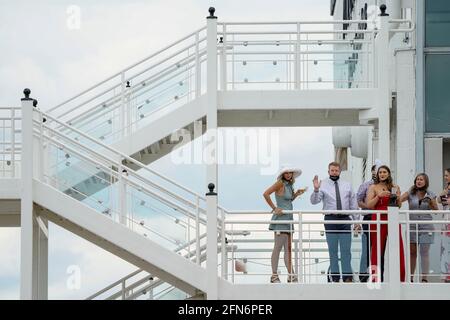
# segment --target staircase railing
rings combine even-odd
[[[114,299],[131,300],[136,299],[149,292],[151,299],[158,299],[158,296],[166,295],[167,292],[171,292],[176,289],[176,288],[163,282],[163,281],[149,274],[146,274],[134,281],[132,280],[137,275],[142,273],[140,269],[139,269],[122,278],[87,298],[87,300],[98,298],[113,289],[121,285],[119,290],[116,289],[112,294],[108,295],[103,299],[108,300],[116,300]],[[207,257],[206,252],[206,245],[204,245],[200,248],[201,254],[200,262],[205,262]],[[226,245],[224,248],[228,253],[238,248]],[[219,254],[222,250],[220,245],[216,250]],[[189,257],[185,256],[187,258],[195,258],[192,254]],[[202,238],[206,237],[206,233],[200,236]],[[129,285],[126,285],[126,281],[128,281]],[[165,286],[168,286],[162,289],[160,289]],[[175,251],[179,253],[179,250]]]
[[[219,53],[220,86],[222,90],[301,90],[351,88],[376,88],[376,36],[379,31],[376,20],[330,20],[326,21],[240,22],[218,22],[218,32],[220,36]],[[402,25],[409,25],[401,29],[391,29],[390,32],[399,32],[410,33],[414,31],[414,23],[410,20],[402,19],[390,21]],[[353,75],[357,67],[364,69],[364,77],[357,80]]]
[[[153,238],[170,249],[174,249],[195,239],[196,243],[193,249],[190,245],[183,249],[186,253],[198,253],[201,245],[201,235],[204,231],[205,218],[203,205],[204,197],[199,195],[146,167],[135,160],[114,150],[110,147],[99,142],[76,129],[69,126],[49,115],[34,109],[34,134],[36,138],[39,168],[38,178],[48,183],[70,196],[85,203],[95,209],[149,238]],[[85,194],[78,186],[77,181],[83,181],[88,184],[102,184],[97,193],[90,195]],[[151,173],[162,180],[167,184],[178,188],[177,192],[170,191],[160,184],[140,173]],[[139,173],[125,166],[121,163],[125,159],[142,168]],[[195,202],[186,199],[185,194],[195,198]],[[61,127],[66,130],[62,134]]]
[[[21,143],[20,133],[21,115],[21,111],[20,107],[0,107],[0,178],[19,178],[20,176]]]
[[[161,109],[184,104],[202,95],[205,80],[202,76],[206,52],[206,28],[203,27],[164,48],[128,67],[84,91],[72,98],[48,110],[49,113],[66,123],[80,129],[84,132],[109,143],[113,142],[145,125],[154,113]]]
[[[377,88],[376,45],[376,36],[379,31],[376,21],[360,20],[330,20],[326,21],[261,22],[219,22],[217,51],[219,56],[218,75],[221,90],[299,90],[353,88]],[[206,27],[203,27],[164,48],[126,68],[75,96],[48,110],[49,113],[66,123],[108,143],[114,142],[151,122],[153,114],[160,110],[182,105],[200,96],[205,91]],[[391,32],[411,33],[414,29],[413,21],[405,19],[397,19],[389,21],[403,27],[399,29],[390,29]],[[354,77],[355,72],[361,72],[365,77]]]
[[[106,294],[105,300],[114,300],[120,298],[123,300],[127,299],[131,299],[130,295],[136,297],[164,283],[164,282],[141,269],[139,269],[114,282],[85,299],[87,300],[92,300],[100,297]],[[187,243],[173,250],[181,255],[188,245],[195,245],[196,238]],[[190,252],[184,255],[188,260],[196,257]],[[199,251],[203,252],[205,250],[206,246],[202,246]],[[206,237],[206,232],[199,237],[202,239]],[[133,281],[138,275],[140,276],[137,280]],[[204,261],[204,257],[201,257],[201,262]],[[120,288],[118,291],[117,288],[120,284]],[[113,293],[109,292],[113,290]]]

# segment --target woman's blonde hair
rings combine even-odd
[[[289,173],[289,170],[288,172],[284,172],[281,176],[277,181],[288,181],[292,186],[295,182],[295,178],[293,176],[292,179],[289,181],[285,179],[284,180],[284,175],[285,173]],[[291,173],[293,174],[292,171]]]

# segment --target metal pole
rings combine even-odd
[[[124,177],[125,176],[127,176],[127,170],[123,168],[121,159],[119,159],[119,168],[118,177],[119,181],[118,186],[118,195],[119,207],[120,219],[120,223],[126,226],[127,224],[127,192],[126,183]]]
[[[380,283],[381,281],[382,274],[381,273],[381,250],[380,245],[381,247],[381,243],[380,238],[381,240],[380,231],[380,213],[376,213],[377,221],[377,232],[376,237],[377,253],[376,251],[377,257],[377,263],[375,273],[376,271],[376,282]]]
[[[223,32],[222,37],[223,35],[222,42],[221,59],[220,63],[221,67],[220,73],[221,77],[221,82],[220,87],[222,91],[226,91],[227,89],[227,45],[226,28],[226,24],[224,24],[223,27]]]
[[[120,131],[120,137],[123,138],[125,134],[125,123],[126,125],[125,116],[125,73],[123,72],[121,72],[121,102],[120,117],[119,121]]]
[[[222,222],[221,225],[221,250],[221,274],[222,278],[226,278],[226,268],[225,266],[227,263],[225,255],[226,250],[225,231],[225,223],[224,225],[225,217],[224,210],[220,208]]]
[[[13,107],[11,107],[11,152],[11,178],[16,177],[15,172],[15,127],[15,108]]]
[[[200,63],[199,46],[199,33],[198,31],[195,35],[195,40],[196,44],[195,49],[195,98],[196,98],[200,97],[201,93],[201,67]]]
[[[302,215],[300,211],[298,215],[299,216],[298,221],[298,230],[299,234],[298,241],[298,246],[299,254],[298,252],[299,260],[299,264],[298,262],[299,267],[298,274],[300,284],[303,280],[303,243],[302,234],[303,236],[302,227],[303,223],[302,222]]]
[[[301,73],[300,60],[300,23],[297,23],[297,36],[295,48],[295,68],[294,72],[295,78],[295,89],[298,90],[300,89],[300,77]]]
[[[199,204],[199,196],[197,196],[196,199],[196,215],[195,219],[196,237],[196,262],[199,266],[201,264],[200,257],[200,230],[199,211],[200,211]]]
[[[410,256],[410,227],[409,216],[410,212],[408,210],[405,215],[406,235],[406,261],[406,267],[405,265],[406,271],[406,282],[410,282],[411,278],[410,263],[411,265]]]

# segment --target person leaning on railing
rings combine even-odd
[[[387,210],[391,198],[394,199],[398,206],[401,207],[400,198],[400,188],[393,183],[390,168],[382,164],[377,170],[377,174],[376,183],[369,187],[367,202],[367,208],[375,210]],[[379,225],[380,239],[380,244],[377,240],[377,224],[371,224],[370,228],[371,232],[370,236],[371,246],[371,267],[372,281],[377,283],[378,277],[378,273],[381,273],[381,282],[384,278],[383,260],[388,233],[388,225],[384,223]],[[401,233],[401,227],[399,224],[400,262],[400,279],[403,283],[405,280],[405,265],[403,243]],[[381,221],[387,221],[387,214],[380,214],[376,213],[372,215],[372,221],[377,221],[377,217],[379,216]],[[378,247],[379,245],[380,253],[381,267],[379,271],[378,254]]]
[[[292,202],[299,196],[305,192],[306,188],[300,189],[294,192],[293,186],[296,178],[300,176],[302,172],[300,169],[289,166],[284,166],[280,171],[277,177],[277,181],[265,191],[263,195],[266,201],[271,208],[273,214],[271,220],[276,221],[293,221],[293,213],[283,213],[283,210],[293,210]],[[280,283],[280,279],[278,275],[278,264],[281,250],[284,246],[284,261],[289,274],[287,280],[289,282],[298,282],[298,278],[293,269],[291,255],[292,233],[294,232],[293,225],[288,223],[284,224],[279,224],[271,223],[268,229],[274,231],[274,246],[271,258],[272,275],[270,279],[270,283]],[[272,193],[275,193],[276,203],[276,207],[270,197]]]
[[[445,282],[450,283],[450,271],[449,267],[450,263],[450,254],[449,256],[450,248],[450,224],[446,224],[443,229],[443,233],[441,239],[441,273],[443,274]],[[443,210],[450,210],[450,168],[447,168],[444,172],[444,178],[446,186],[438,198],[438,202],[443,206]],[[445,220],[449,220],[450,213],[444,216]]]
[[[414,275],[416,267],[417,255],[417,251],[419,248],[421,265],[421,282],[428,282],[427,276],[429,273],[429,256],[430,246],[434,241],[434,228],[432,224],[424,224],[410,223],[410,258],[411,282],[413,282]],[[413,186],[406,192],[401,195],[400,202],[408,201],[409,206],[409,210],[438,210],[435,194],[429,190],[429,177],[424,173],[420,173],[415,177]],[[421,220],[428,221],[433,220],[432,214],[414,213],[410,213],[409,220]]]

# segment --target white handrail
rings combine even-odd
[[[133,181],[125,177],[121,177],[137,189],[142,191],[151,197],[156,198],[161,202],[193,218],[196,214],[178,205],[166,198],[152,191],[141,185],[138,185]],[[90,162],[108,172],[118,181],[119,173],[111,170],[109,166],[90,158],[89,157],[62,143],[49,136],[45,136],[45,138],[53,143],[58,145],[73,154]],[[128,169],[129,174],[133,175],[146,182],[153,187],[174,198],[194,208],[194,204],[193,203],[158,185],[139,175],[133,169]],[[114,161],[80,144],[81,147],[89,152],[97,153],[96,155],[104,159],[104,161],[119,166]],[[60,134],[55,130],[45,127],[64,139],[70,140],[73,144],[77,142],[66,136]],[[204,224],[206,220],[203,218],[199,217],[199,221]],[[79,190],[74,190],[87,198],[89,196],[82,194]],[[199,208],[202,213],[206,210],[202,208]],[[35,132],[35,136],[39,137],[39,133]]]
[[[85,299],[87,300],[91,300],[113,288],[125,281],[144,271],[143,269],[139,269],[135,271],[115,282],[102,289],[98,292]],[[194,239],[189,242],[175,249],[174,252],[179,252],[186,249],[186,247],[195,243],[196,239]],[[121,295],[122,289],[120,291],[110,296],[105,299],[114,299]],[[150,286],[157,286],[163,282],[159,279],[154,281]],[[200,239],[206,238],[206,233],[203,233],[200,237]],[[204,251],[207,247],[204,245],[200,247],[201,251]],[[185,254],[184,257],[190,258],[194,255]],[[134,283],[129,286],[124,289],[129,290]],[[143,277],[146,278],[150,276],[150,274]],[[147,289],[143,287],[141,291]],[[142,280],[138,280],[138,282],[140,281]],[[205,258],[205,256],[202,257]]]
[[[61,126],[70,130],[96,144],[117,155],[121,158],[130,162],[138,166],[139,168],[151,173],[176,186],[194,196],[197,196],[204,200],[205,198],[185,187],[177,183],[173,180],[149,168],[142,163],[130,157],[125,154],[120,152],[90,136],[77,129],[62,122],[50,115],[38,109],[33,109],[42,114],[42,116],[53,121]],[[94,150],[90,151],[94,153],[101,157],[105,156]],[[78,142],[73,140],[73,143],[83,147],[83,145]],[[49,125],[44,125],[49,129],[53,129],[47,126]]]
[[[248,22],[217,22],[218,25],[287,25],[308,24],[348,24],[371,23],[375,20],[326,20],[328,21],[320,20],[306,20],[304,21],[270,21]],[[403,22],[409,21],[408,19]]]
[[[129,66],[121,70],[113,75],[102,81],[94,85],[83,91],[77,95],[61,103],[54,107],[47,110],[48,113],[52,112],[56,110],[63,105],[79,97],[95,88],[108,81],[120,75],[121,73],[131,69],[140,64],[152,58],[169,49],[191,37],[200,32],[206,29],[206,26],[205,26],[195,31],[173,43],[155,52],[148,56]]]

